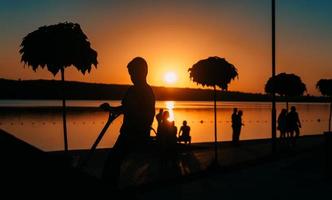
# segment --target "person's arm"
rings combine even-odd
[[[181,129],[183,128],[181,127],[178,134],[180,138],[180,134],[183,130]]]
[[[299,115],[297,113],[297,119],[299,127],[301,128],[302,124],[301,126],[301,122],[299,118]]]

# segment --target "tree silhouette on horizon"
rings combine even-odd
[[[97,52],[91,48],[87,37],[83,32],[79,24],[67,22],[52,25],[39,27],[38,29],[28,34],[24,37],[20,46],[21,62],[22,62],[29,67],[30,65],[35,72],[39,67],[44,68],[46,67],[54,76],[60,71],[61,72],[62,88],[62,92],[63,98],[62,102],[63,110],[64,147],[66,153],[68,149],[66,119],[65,87],[65,79],[64,74],[65,68],[72,66],[76,67],[81,73],[85,74],[86,71],[90,72],[93,64],[97,68]]]
[[[188,70],[190,74],[190,79],[198,84],[201,84],[204,88],[204,86],[213,87],[214,91],[213,100],[214,98],[214,124],[215,128],[214,139],[215,153],[214,164],[218,165],[217,132],[217,123],[216,116],[217,112],[216,107],[216,101],[217,101],[216,97],[217,87],[221,88],[222,91],[227,91],[228,87],[228,84],[238,76],[237,70],[234,65],[228,62],[223,58],[215,56],[211,57],[199,61],[190,68]]]
[[[273,78],[273,77],[269,78],[265,86],[265,92],[269,94],[271,94],[274,92],[280,95],[286,97],[286,108],[288,111],[288,97],[302,96],[306,90],[306,86],[302,81],[300,77],[294,74],[280,73]]]
[[[330,103],[329,120],[329,127],[328,129],[330,133],[331,131],[331,121],[332,105],[332,79],[321,79],[317,82],[316,86],[318,90],[319,90],[322,95],[330,97]]]

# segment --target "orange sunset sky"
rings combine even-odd
[[[271,5],[269,0],[235,0],[215,1],[211,0],[201,1],[97,1],[77,0],[67,1],[63,0],[53,1],[8,1],[0,1],[0,23],[1,27],[0,38],[0,78],[17,79],[60,79],[60,74],[54,77],[49,71],[40,69],[34,72],[29,68],[20,63],[19,46],[24,36],[41,26],[67,21],[79,23],[91,42],[92,46],[98,53],[99,64],[97,69],[93,68],[90,74],[82,75],[74,68],[69,68],[66,72],[66,80],[72,80],[101,83],[130,84],[130,79],[127,73],[126,65],[133,57],[142,56],[147,60],[149,67],[148,82],[154,86],[198,87],[189,80],[188,68],[199,60],[212,56],[218,56],[223,57],[238,68],[239,79],[233,81],[229,86],[229,90],[246,92],[264,92],[264,84],[271,75]],[[327,0],[301,0],[297,1],[277,0],[277,35],[277,73],[283,72],[294,73],[300,76],[307,86],[309,94],[318,95],[315,84],[320,78],[332,78],[332,62],[330,58],[332,50],[332,26],[330,22],[332,3]],[[174,83],[167,82],[164,77],[167,72],[173,72],[177,76]]]

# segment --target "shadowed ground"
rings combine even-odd
[[[176,162],[163,162],[157,151],[148,154],[136,153],[130,155],[122,167],[120,186],[121,190],[111,192],[108,186],[100,183],[100,175],[105,157],[109,149],[99,149],[84,170],[78,170],[64,163],[69,160],[64,158],[61,152],[43,152],[15,138],[0,130],[2,164],[2,180],[7,183],[7,187],[16,189],[23,188],[32,183],[36,189],[60,193],[70,190],[72,194],[84,196],[88,193],[105,194],[111,197],[127,197],[137,199],[202,199],[214,197],[240,199],[252,197],[270,199],[305,199],[314,198],[318,199],[329,198],[332,187],[331,180],[327,175],[328,171],[325,167],[324,137],[320,136],[308,136],[299,138],[296,147],[290,147],[282,142],[279,147],[277,156],[272,157],[270,140],[262,140],[242,141],[241,146],[235,147],[228,142],[220,143],[220,149],[219,160],[221,168],[217,170],[206,170],[213,158],[213,144],[207,143],[193,144],[190,149],[180,145],[181,152]],[[73,158],[70,163],[75,164],[86,155],[87,150],[77,150],[69,152]]]
[[[191,147],[182,145],[179,147],[180,151],[176,161],[165,161],[161,158],[159,153],[155,151],[148,153],[135,153],[131,154],[122,166],[121,175],[120,188],[124,189],[129,187],[136,186],[149,188],[151,185],[155,186],[187,180],[198,179],[210,173],[215,173],[208,169],[209,165],[213,159],[214,154],[212,143],[195,143]],[[280,143],[277,156],[271,157],[271,147],[270,140],[265,139],[259,140],[242,141],[240,145],[235,147],[229,142],[223,142],[219,144],[219,162],[221,167],[218,172],[230,172],[257,165],[275,162],[280,160],[289,159],[313,151],[320,151],[319,156],[320,162],[312,161],[321,167],[320,171],[323,171],[324,161],[324,153],[323,149],[324,141],[322,136],[306,136],[299,138],[295,147],[285,143]],[[98,149],[84,171],[97,178],[100,178],[104,160],[109,149]],[[87,152],[86,150],[71,151],[71,154],[77,162],[80,158],[84,158]],[[53,152],[50,154],[58,154],[61,152]]]

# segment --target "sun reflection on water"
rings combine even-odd
[[[175,117],[174,119],[174,110],[173,112],[175,102],[173,101],[166,101],[165,104],[166,104],[166,108],[167,108],[169,112],[169,116],[168,120],[170,121],[174,121]]]

